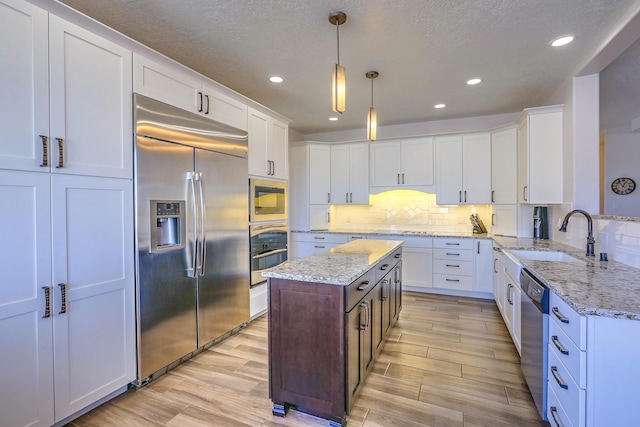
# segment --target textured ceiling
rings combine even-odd
[[[362,128],[371,99],[370,81],[364,77],[367,71],[376,70],[381,74],[374,82],[374,103],[378,113],[379,126],[511,112],[548,103],[561,82],[578,72],[636,0],[254,0],[59,0],[64,3],[291,119],[291,127],[304,134]],[[332,114],[330,93],[331,69],[336,60],[336,28],[328,22],[329,12],[343,10],[349,18],[340,28],[340,58],[347,71],[347,110],[336,123],[327,121]],[[555,49],[548,45],[552,38],[568,33],[577,35],[573,44]],[[283,75],[285,82],[277,85],[267,81],[271,74]],[[464,84],[470,77],[482,77],[482,84],[472,87]],[[440,102],[448,104],[444,110],[434,110],[433,105]]]

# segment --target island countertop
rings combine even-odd
[[[262,273],[263,277],[340,285],[347,286],[376,265],[387,255],[403,244],[402,240],[382,240],[364,239],[353,241],[320,253],[308,257],[285,262]]]

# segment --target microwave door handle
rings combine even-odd
[[[197,234],[197,203],[194,179],[194,172],[187,172],[186,178],[189,183],[192,205],[193,215],[192,222],[189,223],[193,229],[193,235],[187,245],[187,251],[190,243],[192,247],[191,259],[188,259],[189,267],[187,269],[187,273],[188,277],[196,277],[197,242],[198,235]],[[187,258],[188,258],[189,252],[187,252]]]
[[[205,198],[203,190],[203,181],[201,173],[196,173],[196,179],[198,182],[199,190],[200,212],[200,250],[201,254],[199,262],[200,262],[200,266],[198,268],[200,277],[205,274],[206,248],[206,217],[205,202]]]
[[[287,250],[287,248],[280,248],[282,249],[277,249],[262,253],[259,254],[252,257],[254,259],[259,259],[272,255],[284,252],[288,251]]]

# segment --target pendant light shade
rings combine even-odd
[[[373,79],[378,77],[379,73],[375,71],[371,71],[366,73],[366,77],[371,80],[371,106],[368,113],[367,120],[367,139],[371,141],[375,141],[377,137],[377,113],[373,105]]]
[[[345,68],[340,65],[339,44],[339,26],[345,23],[347,19],[346,13],[341,12],[332,12],[329,16],[329,21],[336,26],[337,34],[337,61],[333,69],[332,78],[332,111],[340,113],[344,112],[346,108],[346,75]]]

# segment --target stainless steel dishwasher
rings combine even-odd
[[[543,420],[547,420],[546,411],[547,401],[547,360],[549,300],[549,289],[538,279],[525,269],[520,271],[521,299],[521,368],[538,411]]]

